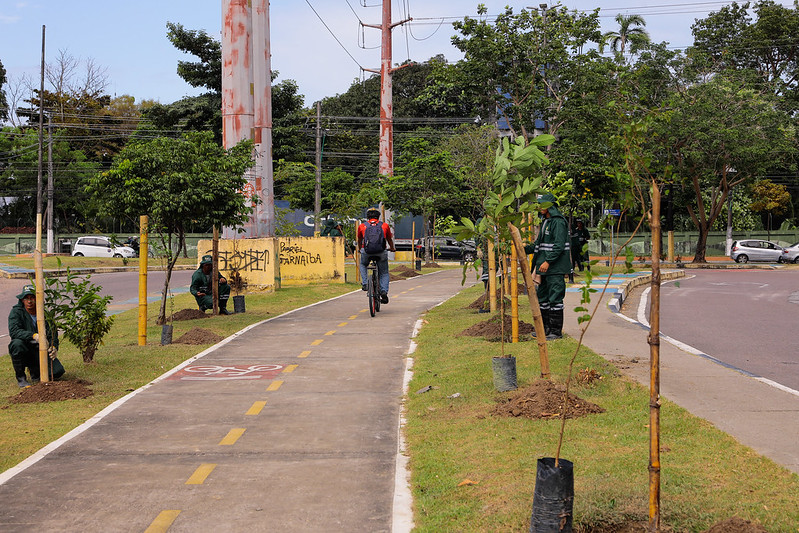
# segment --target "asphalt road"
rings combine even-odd
[[[101,296],[112,295],[113,299],[110,306],[112,312],[119,312],[138,306],[138,272],[116,272],[118,273],[92,274],[92,281],[102,286]],[[22,287],[30,282],[24,279],[12,279],[0,278],[0,309],[6,308],[6,311],[0,311],[0,351],[2,351],[8,335],[7,313],[13,305],[17,303],[16,295],[20,293]],[[148,273],[148,299],[152,301],[155,297],[159,300],[165,277],[165,273],[160,271],[154,271]],[[186,291],[190,283],[193,271],[189,270],[173,271],[170,283],[170,287],[175,291]]]
[[[795,329],[799,312],[799,270],[704,270],[688,271],[679,284],[669,283],[662,284],[661,319],[661,332],[732,366],[769,379],[795,390],[799,390],[799,347]],[[624,313],[636,319],[641,293],[637,290],[635,299],[625,303]]]

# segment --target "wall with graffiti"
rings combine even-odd
[[[257,239],[219,239],[219,260],[218,267],[221,273],[231,284],[231,289],[235,295],[237,290],[243,293],[265,291],[272,291],[280,287],[279,261],[277,256],[279,244],[275,238],[259,238]],[[198,242],[198,265],[200,257],[212,254],[212,240],[205,239]],[[241,287],[238,289],[236,281],[241,278]]]
[[[279,237],[278,244],[280,281],[284,285],[294,285],[321,281],[339,283],[344,283],[344,264],[345,254],[343,237]]]
[[[240,276],[242,283],[241,292],[272,291],[283,285],[297,285],[313,282],[322,282],[345,283],[344,266],[345,254],[343,237],[282,237],[276,238],[242,239],[219,239],[219,270],[231,283],[232,290],[236,290],[236,281]],[[205,239],[198,242],[198,257],[212,253],[212,241]]]

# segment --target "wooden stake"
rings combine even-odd
[[[652,183],[651,188],[652,206],[650,224],[652,239],[652,267],[651,290],[649,319],[650,323],[650,329],[648,340],[650,347],[650,420],[649,426],[650,438],[649,463],[649,519],[648,532],[655,533],[660,532],[660,475],[661,471],[660,458],[660,401],[659,397],[660,381],[660,368],[659,364],[660,348],[659,323],[660,317],[660,289],[661,283],[660,260],[661,249],[660,220],[660,191],[657,183]]]
[[[213,309],[212,311],[213,315],[218,315],[219,309],[218,305],[219,293],[218,280],[219,274],[218,265],[219,243],[219,229],[215,224],[213,228],[212,251],[212,268],[211,281],[212,293]]]

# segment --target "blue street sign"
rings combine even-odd
[[[620,216],[622,210],[618,209],[606,209],[603,211],[604,215],[615,216]]]

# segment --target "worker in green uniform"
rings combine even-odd
[[[549,207],[538,210],[543,219],[539,233],[534,243],[526,248],[526,253],[534,253],[533,266],[533,274],[539,274],[541,280],[536,290],[545,330],[547,340],[561,339],[564,317],[565,275],[569,273],[571,266],[571,260],[568,222],[558,209],[555,197],[548,193],[539,198],[540,203],[552,203]]]
[[[36,314],[36,293],[34,285],[26,285],[18,296],[18,302],[11,309],[8,319],[8,329],[11,340],[8,348],[18,385],[22,388],[37,383],[40,379],[39,350],[39,338]],[[53,379],[57,379],[64,374],[64,367],[57,359],[57,353],[59,342],[56,328],[51,328],[49,323],[45,323],[45,328],[48,344],[48,370]],[[29,371],[31,380],[26,379],[26,367]]]
[[[203,256],[199,267],[192,276],[190,291],[195,298],[200,310],[203,311],[213,308],[212,290],[211,279],[213,260],[211,255]],[[223,315],[228,315],[233,314],[226,309],[230,293],[230,287],[226,279],[219,272],[218,274],[219,313]]]

